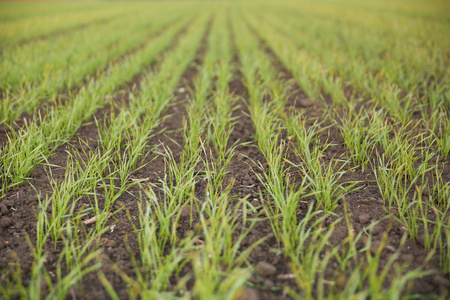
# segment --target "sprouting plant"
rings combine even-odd
[[[345,146],[350,150],[350,157],[354,165],[361,166],[363,171],[367,168],[376,145],[378,141],[373,138],[377,136],[377,132],[373,132],[374,128],[367,124],[368,120],[367,115],[364,117],[357,117],[353,119],[348,117],[342,119],[342,125],[339,126],[343,137]],[[374,130],[382,130],[382,128],[378,129]]]

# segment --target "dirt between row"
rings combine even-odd
[[[42,99],[42,105],[32,112],[22,112],[19,118],[9,125],[0,124],[0,148],[8,142],[8,135],[11,135],[11,130],[18,130],[31,120],[35,120],[40,115],[45,116],[51,107],[57,105],[67,105],[69,101],[74,99],[73,95],[78,94],[83,87],[87,86],[90,81],[97,81],[101,74],[104,74],[110,67],[110,63],[115,64],[119,64],[136,53],[143,48],[156,37],[161,35],[171,27],[180,21],[178,20],[153,33],[138,45],[115,58],[105,67],[97,71],[91,76],[86,75],[81,85],[74,85],[69,88],[63,88],[59,91],[57,96],[51,101],[49,101],[50,95],[46,99]],[[109,112],[113,103],[120,103],[121,100],[128,104],[128,100],[129,94],[134,90],[139,90],[140,85],[145,75],[151,72],[155,67],[156,63],[152,63],[145,67],[140,73],[136,75],[128,82],[121,87],[119,92],[110,99],[111,103],[107,103],[104,109],[99,111],[94,115],[98,119],[104,119],[104,114]],[[189,29],[189,24],[178,32],[172,42],[162,53],[169,51],[177,45],[179,38]],[[0,99],[2,99],[2,91],[0,91]],[[92,117],[90,121],[94,121]],[[210,23],[213,22],[211,18]],[[83,136],[81,133],[79,136]]]
[[[375,176],[372,170],[363,170],[350,164],[343,169],[347,171],[339,182],[358,181],[358,190],[345,195],[345,204],[342,200],[334,212],[338,216],[327,219],[328,224],[341,217],[348,215],[354,237],[363,232],[363,238],[358,241],[357,248],[362,249],[369,234],[365,229],[373,222],[377,223],[371,232],[372,245],[370,250],[374,255],[384,239],[388,239],[380,258],[379,271],[384,268],[393,254],[400,249],[400,254],[395,263],[399,265],[405,264],[411,270],[422,266],[428,254],[425,248],[423,227],[421,230],[417,241],[407,239],[406,243],[399,249],[402,238],[408,230],[396,220],[388,215],[384,202],[377,185]],[[324,126],[331,126],[330,122],[323,118],[325,108],[311,101],[302,90],[291,74],[268,45],[259,37],[261,46],[272,60],[277,70],[284,78],[292,83],[290,97],[287,104],[286,111],[292,110],[297,111],[303,110],[305,116],[324,121]],[[429,276],[414,280],[411,292],[430,296],[446,294],[450,288],[450,271],[448,272]],[[321,132],[321,141],[333,144],[324,153],[323,161],[327,166],[334,159],[347,156],[349,151],[345,148],[343,138],[336,126],[332,126],[328,130]],[[333,245],[337,245],[348,237],[348,225],[344,222],[340,222],[335,228],[330,240]],[[450,182],[450,162],[441,158],[434,163],[439,164],[445,182]],[[331,261],[324,275],[341,276],[336,259]],[[434,269],[439,269],[439,255],[434,255],[432,259],[428,261],[425,270]],[[326,109],[334,108],[332,98],[321,92],[325,95]],[[368,101],[364,99],[357,107],[358,111],[363,112]],[[294,162],[300,162],[293,152],[287,153],[288,159]],[[344,110],[335,107],[335,110],[342,119],[346,117]],[[350,88],[345,91],[347,96],[354,95],[354,91]],[[375,152],[369,160],[376,162]],[[425,178],[431,181],[432,177],[429,172]],[[289,144],[289,139],[285,135],[284,140]],[[307,205],[299,210],[307,210]],[[423,196],[428,196],[425,190]],[[313,119],[309,125],[313,125]],[[339,283],[342,285],[347,281]]]
[[[11,268],[13,255],[19,258],[25,284],[28,283],[32,261],[31,251],[24,237],[29,235],[31,242],[36,239],[36,228],[37,192],[44,194],[51,193],[47,175],[48,167],[38,166],[31,175],[30,184],[25,184],[10,191],[0,204],[0,269]],[[243,242],[242,250],[265,236],[265,241],[253,249],[248,259],[249,264],[256,269],[239,299],[286,299],[290,298],[283,292],[285,285],[300,293],[298,287],[290,276],[292,272],[287,259],[281,253],[281,246],[275,241],[269,221],[259,221]],[[386,234],[388,238],[388,245],[382,253],[380,267],[385,266],[394,251],[398,250],[400,241],[405,229],[392,218],[386,218],[383,201],[375,182],[373,172],[357,170],[346,174],[342,180],[356,180],[361,181],[362,188],[346,196],[346,203],[340,203],[336,211],[337,217],[347,214],[355,233],[363,232],[370,222],[381,220],[372,231],[373,245],[379,245]],[[231,135],[230,144],[237,142],[250,142],[250,144],[238,146],[237,151],[231,162],[228,170],[227,181],[235,180],[231,196],[246,197],[255,207],[260,205],[259,193],[265,191],[252,169],[252,160],[262,162],[263,167],[267,168],[264,158],[253,142],[254,129],[246,107],[247,92],[241,75],[237,69],[234,79],[228,84],[235,97],[239,97],[238,108],[234,112],[237,122]],[[101,269],[121,299],[127,298],[127,285],[112,267],[113,263],[125,274],[131,277],[135,276],[131,257],[137,254],[138,248],[132,225],[124,209],[114,215],[110,223],[116,225],[115,230],[106,232],[102,237],[102,257],[103,265]],[[201,64],[207,42],[205,37],[195,60],[184,73],[175,98],[178,104],[170,107],[164,114],[164,120],[155,130],[158,134],[151,138],[149,145],[163,145],[171,149],[176,158],[182,151],[183,140],[181,133],[182,121],[186,116],[186,100],[189,96],[187,91],[194,88],[193,80],[196,75],[197,67]],[[73,289],[71,297],[82,299],[98,299],[109,298],[96,273],[90,273],[84,277],[81,283]],[[414,281],[413,293],[438,296],[450,287],[449,274],[437,274]],[[401,250],[397,263],[407,263],[411,269],[420,266],[427,255],[422,240],[416,241],[408,240]],[[165,166],[163,157],[152,154],[145,159],[147,164],[132,175],[133,178],[148,178],[150,183],[157,183],[164,174]],[[307,110],[307,115],[314,117],[322,116],[324,109],[313,103],[300,90],[298,86],[294,86],[287,106],[297,110]],[[323,161],[327,163],[346,152],[342,138],[336,129],[324,133],[327,139],[335,145],[327,149]],[[124,193],[113,207],[114,211],[124,206],[131,216],[138,216],[138,207],[136,198],[132,195],[139,192],[139,186],[133,186],[128,193]],[[88,121],[78,132],[72,143],[79,148],[78,138],[89,141],[90,147],[95,147],[98,136],[95,125]],[[190,223],[189,214],[183,213],[178,228],[180,237],[192,230],[199,218],[194,209],[193,224]],[[60,247],[55,248],[49,244],[46,249],[47,257],[46,266],[51,274],[55,271]],[[347,237],[348,228],[344,221],[337,225],[331,240],[332,245],[336,245]],[[65,167],[67,155],[65,146],[57,150],[49,163]],[[337,262],[332,260],[325,272],[326,277],[340,275]],[[275,57],[274,63],[289,81],[292,77]],[[450,181],[450,166],[447,160],[443,172],[445,181]],[[202,199],[205,183],[199,180],[196,196]],[[427,268],[438,269],[439,263],[437,255],[428,263]],[[190,266],[186,265],[179,277],[174,276],[172,285],[184,275],[190,272]],[[53,175],[57,177],[64,174],[64,168],[52,168]],[[96,117],[100,119],[108,118],[107,109],[97,112]],[[308,203],[304,203],[298,208],[300,215],[306,211]],[[264,212],[260,210],[249,216],[264,217]],[[239,57],[235,56],[233,63],[239,67]],[[247,229],[242,225],[236,235]],[[345,284],[347,274],[343,274],[344,281],[340,284]],[[125,100],[123,94],[117,101]],[[362,240],[356,247],[363,247]],[[334,222],[331,217],[326,224]],[[192,279],[188,284],[192,288]],[[315,199],[304,199],[309,202]]]

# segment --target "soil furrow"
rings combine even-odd
[[[372,222],[378,222],[372,233],[373,245],[381,245],[384,233],[388,233],[388,245],[389,251],[384,251],[380,257],[381,265],[385,265],[394,251],[398,250],[401,240],[406,228],[386,212],[386,207],[376,182],[375,174],[369,170],[364,172],[359,168],[354,169],[348,166],[345,174],[339,182],[358,181],[360,189],[345,196],[345,203],[341,202],[335,211],[340,217],[350,216],[350,226],[356,235],[365,231],[365,227]],[[286,111],[292,110],[296,111],[307,110],[306,116],[324,121],[323,126],[332,126],[327,130],[322,132],[322,143],[327,141],[334,144],[324,152],[323,161],[325,165],[332,164],[335,159],[348,156],[348,149],[343,145],[344,141],[336,122],[331,122],[323,117],[321,107],[313,103],[301,89],[291,73],[281,61],[275,53],[251,25],[247,24],[260,42],[262,48],[273,61],[274,66],[283,76],[286,81],[293,82],[287,104]],[[416,241],[408,239],[405,244],[400,250],[400,256],[395,263],[402,264],[407,264],[410,270],[420,267],[423,263],[428,253],[424,247],[423,241]],[[434,277],[428,276],[415,281],[413,291],[422,294],[432,293],[434,289],[439,291],[439,286]],[[331,240],[337,246],[348,234],[348,225],[342,222],[337,225]],[[435,256],[426,264],[426,269],[439,269],[439,257]],[[356,109],[361,113],[369,100],[366,99],[358,103]],[[329,107],[335,107],[333,100],[322,91],[326,103]],[[354,94],[352,88],[347,88],[344,94],[350,99]],[[291,151],[288,158],[294,162],[298,160]],[[327,269],[327,274],[331,275],[335,270],[330,265]],[[342,109],[336,112],[343,117],[348,117]],[[364,246],[363,240],[359,240],[358,248]],[[377,160],[375,153],[371,157],[372,162]],[[337,261],[333,260],[331,264],[338,265]],[[329,225],[333,221],[329,220]],[[411,255],[413,252],[414,259]]]
[[[29,185],[25,185],[10,191],[2,204],[10,204],[0,218],[2,220],[9,219],[12,223],[4,228],[0,228],[2,235],[0,246],[7,246],[7,254],[0,259],[0,269],[7,266],[11,253],[21,253],[21,267],[24,272],[30,271],[32,258],[30,250],[27,244],[22,243],[25,234],[30,235],[31,241],[35,240],[36,225],[34,215],[29,215],[29,207],[37,208],[38,194],[44,195],[53,192],[47,175],[50,171],[54,178],[62,178],[66,171],[62,166],[66,165],[67,158],[72,146],[79,151],[92,151],[98,148],[98,131],[94,121],[96,119],[100,122],[110,119],[112,110],[117,110],[115,103],[119,104],[123,101],[128,101],[128,94],[136,88],[149,70],[155,69],[167,51],[175,48],[181,36],[185,33],[189,26],[186,26],[176,37],[168,47],[149,65],[139,74],[123,86],[125,93],[116,96],[103,108],[98,111],[81,127],[68,145],[60,146],[49,160],[49,166],[40,165],[33,171]],[[104,271],[108,276],[109,280],[117,286],[118,294],[126,298],[126,285],[115,271],[110,268],[110,261],[112,261],[126,274],[133,276],[133,268],[127,247],[122,239],[130,233],[129,245],[132,249],[136,249],[134,235],[131,234],[133,229],[125,213],[120,212],[115,215],[117,230],[114,234],[106,234],[104,240],[115,239],[114,245],[110,242],[104,245],[106,251]],[[188,90],[193,88],[193,79],[196,73],[197,65],[201,64],[205,48],[207,35],[205,35],[196,56],[195,60],[183,74],[176,98],[176,103],[185,100]],[[162,118],[167,120],[167,116],[171,116],[172,122],[162,122],[155,131],[169,130],[174,136],[179,133],[175,131],[181,127],[179,106],[172,106],[163,114]],[[123,204],[131,215],[137,215],[138,209],[134,195],[140,192],[136,186],[127,193],[122,195],[113,209],[120,209]],[[92,287],[92,280],[98,283],[96,290],[78,291],[82,296],[84,292],[102,298],[107,295],[101,286],[96,274],[91,274],[84,277],[83,281],[87,286]],[[139,178],[143,172],[147,176],[155,172],[155,167],[153,163],[138,170],[132,177]],[[47,253],[50,269],[57,256],[58,252]],[[160,140],[153,137],[149,142],[149,146],[158,144]],[[171,143],[171,137],[160,137]],[[150,162],[156,155],[151,156],[145,163]],[[87,143],[80,143],[78,139],[81,139]],[[160,169],[164,172],[164,164]],[[39,188],[34,190],[33,185]],[[180,92],[183,87],[184,91]]]
[[[175,97],[172,104],[168,108],[161,116],[162,121],[154,130],[157,134],[152,137],[148,143],[150,146],[159,145],[152,154],[147,157],[140,168],[133,173],[133,178],[148,178],[151,183],[157,184],[159,180],[165,171],[164,157],[158,153],[164,153],[163,147],[169,148],[172,152],[175,158],[179,157],[183,147],[183,138],[181,132],[183,125],[183,121],[187,115],[186,106],[190,91],[194,92],[195,88],[194,80],[203,61],[211,28],[212,18],[208,24],[207,30],[201,42],[195,58],[188,68],[183,74],[181,78],[180,83],[176,90]],[[137,192],[141,188],[137,187],[131,189]]]
[[[369,32],[378,35],[390,27],[421,44],[406,47],[392,34],[376,42],[359,35],[366,43],[343,44],[365,30],[353,30],[343,23],[332,28],[319,22],[322,15],[335,16],[327,7],[309,4],[270,5],[259,2],[140,6],[139,18],[130,15],[136,8],[91,13],[82,25],[76,13],[63,28],[50,27],[64,16],[47,17],[39,38],[35,29],[13,39],[7,51],[23,46],[26,54],[40,38],[45,45],[57,36],[58,45],[75,34],[74,45],[108,15],[128,17],[114,23],[121,31],[105,40],[96,32],[105,56],[92,56],[92,41],[83,49],[89,61],[61,79],[77,79],[66,85],[55,83],[42,93],[41,86],[12,102],[5,101],[3,107],[23,107],[21,100],[27,98],[31,112],[39,104],[34,115],[26,115],[12,128],[0,124],[0,185],[0,292],[13,299],[40,291],[44,296],[80,299],[133,298],[233,299],[398,298],[445,298],[450,292],[448,239],[450,165],[447,156],[447,125],[442,96],[446,89],[436,81],[425,88],[420,110],[403,102],[409,96],[379,80],[403,76],[405,88],[429,74],[442,74],[442,30],[434,26],[399,28],[405,20],[367,14],[372,20],[351,13],[365,11],[356,5],[338,8],[352,22],[372,25]],[[308,20],[283,20],[282,10],[312,13]],[[43,57],[20,72],[12,73],[9,80],[14,84],[22,73],[40,68]],[[426,116],[427,100],[437,108],[432,117]],[[404,62],[409,62],[416,72],[402,74]],[[38,82],[44,69],[40,69],[28,79]],[[366,74],[380,65],[386,74]],[[152,10],[162,18],[149,18],[144,8]],[[57,94],[54,102],[44,104],[51,93]],[[376,96],[372,100],[363,99],[359,92]],[[16,115],[9,109],[4,118],[13,119]],[[360,81],[344,81],[365,73]],[[53,61],[62,69],[64,57]],[[71,56],[70,45],[65,45],[65,55]],[[413,103],[418,90],[410,89]],[[57,75],[46,71],[51,81]],[[16,137],[8,144],[9,132]],[[290,33],[294,27],[305,32]]]
[[[91,77],[85,79],[82,85],[78,86],[74,86],[69,89],[64,89],[59,92],[57,97],[52,102],[44,101],[44,104],[38,108],[31,114],[23,112],[20,118],[10,127],[4,125],[0,125],[0,149],[7,141],[7,136],[11,129],[16,130],[22,127],[25,121],[29,123],[36,119],[39,115],[43,116],[47,113],[48,109],[57,105],[67,105],[68,101],[73,98],[71,95],[75,95],[91,81],[95,81],[111,67],[111,64],[107,64],[109,65],[97,72]],[[127,102],[129,94],[133,89],[135,87],[139,88],[139,83],[142,79],[144,75],[148,73],[155,64],[151,64],[138,74],[133,77],[129,82],[125,83],[122,87],[117,89],[117,94],[112,97],[117,102],[124,97]],[[143,43],[127,52],[122,54],[114,60],[113,65],[119,64],[127,58],[132,56],[144,47],[155,38],[159,36],[176,23],[176,22],[165,27],[150,35]],[[182,35],[187,31],[189,25],[183,28],[175,37],[171,46],[167,47],[162,53],[171,49]],[[107,112],[111,110],[107,105],[106,109],[102,109],[96,116],[97,117],[101,116],[102,112]]]
[[[22,41],[16,44],[8,47],[21,47],[29,45],[33,43],[49,39],[68,34],[80,30],[88,29],[88,28],[97,24],[105,24],[110,23],[116,19],[132,13],[129,12],[124,14],[119,14],[99,19],[74,26],[74,27],[62,30],[57,30],[44,35],[39,36]],[[7,47],[2,47],[0,50],[0,57],[6,48]]]
[[[260,42],[261,46],[274,61],[275,67],[282,73],[287,75],[287,78],[291,78],[292,86],[292,97],[298,101],[294,101],[295,106],[300,106],[304,108],[314,107],[316,111],[318,107],[325,105],[327,109],[331,109],[342,117],[346,117],[346,113],[348,112],[348,107],[342,103],[336,104],[330,94],[326,92],[324,88],[320,88],[320,94],[324,100],[317,104],[316,101],[311,101],[299,86],[292,73],[284,64],[272,48],[268,44],[267,42],[258,30],[247,20],[246,21],[247,25]],[[356,113],[363,113],[375,107],[379,108],[380,104],[373,103],[373,100],[358,93],[356,87],[348,85],[343,86],[342,94],[344,98],[343,101],[351,103]],[[334,75],[333,80],[340,79],[339,75]],[[319,110],[319,116],[321,115]]]
[[[183,127],[183,121],[187,116],[187,101],[190,95],[195,89],[194,80],[203,61],[212,25],[213,19],[212,17],[207,25],[207,29],[201,41],[194,59],[182,75],[180,82],[175,91],[173,102],[161,116],[161,122],[154,130],[155,134],[150,139],[148,143],[151,153],[147,155],[141,166],[131,175],[133,179],[144,179],[143,185],[135,185],[131,187],[127,193],[122,195],[119,200],[122,207],[125,207],[126,211],[118,212],[117,217],[118,221],[117,226],[119,228],[121,237],[114,235],[110,236],[118,241],[119,245],[113,249],[109,259],[116,261],[118,256],[125,248],[125,241],[121,240],[125,236],[127,236],[126,240],[131,250],[132,255],[138,256],[139,251],[136,238],[134,234],[126,235],[133,228],[132,221],[127,218],[126,213],[132,216],[139,216],[138,199],[148,184],[159,186],[162,179],[167,170],[167,168],[163,154],[166,148],[171,150],[175,159],[179,158],[183,148],[183,138],[181,130]],[[180,231],[180,237],[189,230],[189,220],[184,217],[180,221],[179,228],[185,227],[186,231]],[[129,270],[131,276],[133,273],[133,267],[130,260],[126,262],[122,260],[120,270]],[[109,276],[118,276],[111,273],[112,269]],[[175,281],[179,279],[178,277],[173,279]],[[176,286],[176,281],[172,283]]]
[[[194,60],[181,76],[180,84],[176,89],[174,103],[164,112],[160,118],[162,121],[154,130],[155,134],[147,143],[151,152],[132,175],[132,179],[144,179],[144,186],[147,182],[158,184],[159,179],[165,172],[165,165],[163,157],[157,154],[157,152],[163,152],[162,146],[170,148],[173,152],[175,157],[181,150],[182,138],[179,130],[181,126],[183,118],[186,114],[186,108],[184,104],[188,95],[188,91],[194,89],[194,85],[193,80],[197,74],[198,66],[201,66],[210,30],[211,20],[208,24],[208,29],[203,38],[198,49]],[[110,267],[111,261],[123,272],[129,276],[134,277],[135,273],[131,258],[132,255],[139,261],[139,249],[135,235],[133,232],[133,225],[139,226],[135,221],[135,217],[139,215],[139,209],[140,197],[143,187],[140,185],[135,185],[130,187],[127,193],[122,194],[114,206],[114,210],[124,208],[126,209],[117,213],[114,218],[117,230],[113,233],[107,233],[103,235],[106,240],[113,241],[113,245],[106,245],[105,262],[102,267],[102,271],[107,275],[108,279],[111,283],[115,283],[115,290],[121,298],[126,298],[127,292],[126,284],[121,278],[117,272]],[[83,280],[89,287],[92,280],[97,280],[95,274],[88,274]],[[90,291],[99,297],[103,297],[106,291]],[[155,150],[154,145],[160,145]],[[132,218],[128,218],[127,214]]]
[[[29,214],[29,206],[37,210],[37,193],[43,196],[51,191],[51,187],[46,173],[51,172],[54,178],[62,178],[65,172],[64,168],[59,166],[65,166],[69,150],[68,146],[72,144],[75,149],[82,151],[96,148],[98,137],[98,132],[94,120],[97,119],[102,120],[110,116],[111,110],[115,108],[112,102],[96,112],[86,124],[79,128],[76,135],[68,145],[64,145],[59,147],[49,161],[49,166],[38,165],[31,175],[30,183],[10,190],[1,205],[8,205],[1,211],[2,215],[1,220],[6,226],[0,229],[2,232],[2,239],[0,247],[4,246],[7,247],[7,254],[2,257],[0,263],[0,268],[6,267],[9,259],[9,253],[29,253],[20,257],[23,270],[30,270],[31,254],[27,244],[23,243],[23,234],[28,233],[33,241],[35,237],[35,216]],[[141,80],[143,75],[134,77],[134,81],[123,86],[129,93],[137,80]],[[186,28],[176,36],[177,37],[169,47],[174,47],[182,34],[188,28]],[[153,68],[159,63],[159,58],[154,61],[146,70]],[[81,138],[89,144],[77,142]],[[122,101],[117,97],[111,101]],[[5,220],[11,220],[11,224],[6,224]],[[34,190],[33,185],[39,188]]]
[[[67,149],[68,145],[73,145],[78,150],[85,150],[97,148],[99,135],[95,124],[95,120],[101,123],[105,120],[110,119],[112,111],[118,111],[117,105],[120,105],[123,101],[127,101],[130,94],[134,88],[143,78],[148,72],[151,69],[158,65],[165,52],[175,47],[178,42],[180,37],[185,33],[189,26],[185,26],[176,36],[168,47],[150,64],[146,67],[130,81],[126,83],[120,88],[117,89],[118,93],[107,102],[105,106],[99,110],[95,112],[85,124],[80,127],[75,135],[67,145],[63,145],[58,148],[49,160],[49,165],[54,166],[64,166],[67,159]],[[47,173],[44,169],[47,167],[40,164],[32,174],[31,178],[39,178]],[[51,167],[52,173],[57,178],[59,173],[64,171],[60,168],[55,168]],[[85,145],[78,141],[81,139],[88,143]],[[43,186],[50,187],[47,183]],[[12,196],[16,191],[11,191]],[[30,181],[31,185],[33,185],[33,181]]]
[[[241,144],[237,147],[235,156],[231,160],[228,170],[227,180],[236,180],[230,196],[241,198],[246,197],[255,210],[249,213],[248,218],[265,218],[262,206],[260,194],[264,194],[265,189],[255,174],[261,174],[266,171],[268,166],[264,156],[254,142],[255,129],[247,105],[249,95],[240,69],[241,65],[235,40],[234,32],[232,29],[232,42],[234,55],[233,62],[236,66],[234,79],[229,86],[232,94],[241,99],[238,103],[240,109],[233,112],[237,122],[233,129],[230,139],[231,144],[239,140]],[[255,247],[248,258],[248,262],[255,270],[249,281],[248,286],[243,293],[246,295],[257,294],[259,299],[286,299],[282,290],[287,281],[278,279],[276,275],[290,273],[289,263],[281,254],[281,250],[275,251],[280,248],[275,238],[268,220],[259,220],[243,242],[242,251],[260,239],[265,239]],[[276,269],[275,274],[259,275],[256,271],[258,264],[270,265]],[[240,228],[242,232],[247,228]],[[235,232],[237,237],[240,232]]]

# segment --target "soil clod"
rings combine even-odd
[[[265,261],[261,261],[257,263],[256,267],[256,271],[260,276],[265,277],[273,275],[277,272],[277,268],[271,264]]]
[[[11,226],[12,222],[11,218],[7,217],[4,217],[0,219],[0,227],[6,228],[7,227]]]

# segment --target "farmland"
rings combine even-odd
[[[370,0],[262,1],[41,2],[25,3],[0,2],[0,296],[7,299],[448,299],[450,292],[450,7],[445,1]]]

